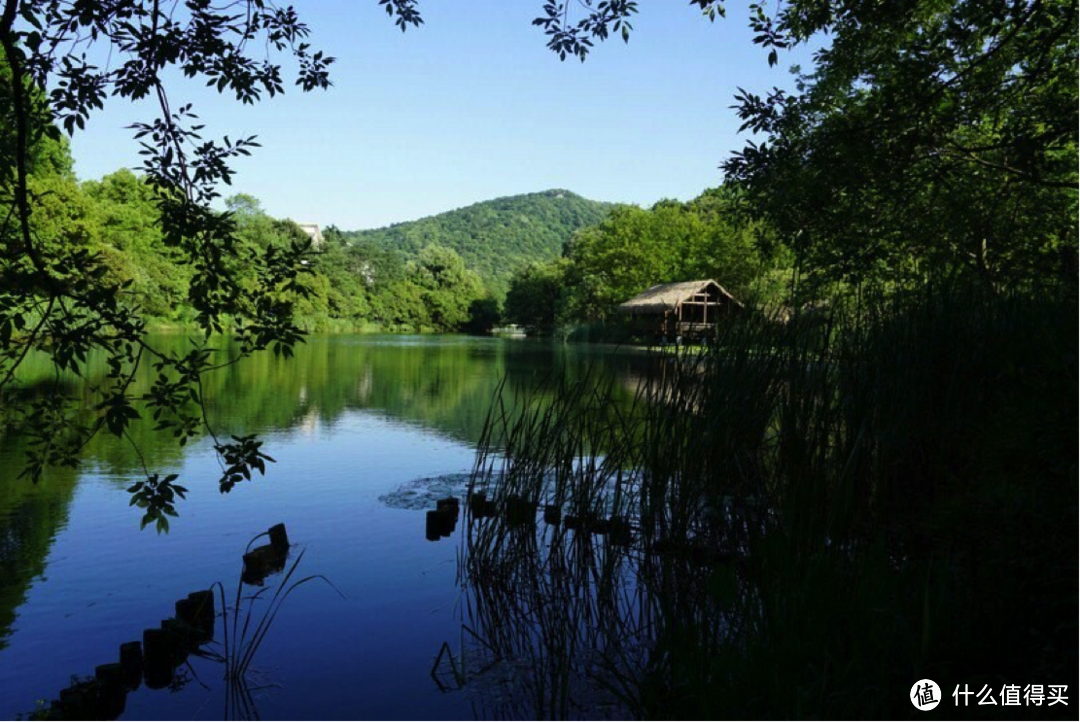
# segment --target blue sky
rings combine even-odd
[[[312,30],[312,44],[338,59],[332,67],[333,89],[305,94],[296,89],[250,108],[182,79],[170,85],[174,105],[190,101],[214,135],[258,135],[263,148],[236,164],[235,190],[256,195],[270,214],[350,229],[374,227],[429,215],[493,197],[563,187],[593,199],[649,205],[662,197],[688,199],[721,181],[718,164],[743,142],[731,104],[738,85],[757,92],[792,84],[788,68],[807,54],[782,56],[779,66],[769,69],[764,52],[751,44],[744,3],[729,3],[728,18],[711,23],[682,0],[642,0],[629,45],[614,39],[598,46],[585,63],[558,60],[530,20],[538,15],[542,0],[422,1],[425,25],[402,34],[372,0],[302,0],[294,4]],[[138,166],[137,147],[125,125],[152,117],[153,107],[111,101],[72,142],[77,171],[82,178],[96,178],[122,166]]]

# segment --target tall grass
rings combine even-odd
[[[535,716],[580,716],[600,699],[636,716],[907,717],[909,688],[920,677],[936,679],[948,695],[956,684],[1076,683],[1077,535],[1077,311],[1075,300],[1003,295],[965,287],[841,303],[783,324],[754,314],[725,325],[711,347],[660,357],[628,409],[611,402],[615,379],[589,375],[572,385],[554,380],[512,408],[498,397],[486,424],[472,486],[501,501],[513,496],[556,507],[586,523],[577,527],[510,525],[506,519],[472,519],[460,560],[478,653],[531,670],[514,681],[527,687]],[[627,547],[602,522],[613,517],[631,520],[634,542]]]

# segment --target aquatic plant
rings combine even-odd
[[[628,410],[606,402],[615,382],[591,376],[570,384],[553,378],[513,407],[496,397],[478,454],[470,493],[494,500],[498,515],[470,515],[460,557],[467,623],[475,632],[475,654],[518,668],[512,679],[529,710],[499,707],[499,714],[556,717],[597,715],[596,695],[628,714],[646,717],[903,715],[911,682],[925,676],[949,682],[1076,677],[1076,656],[1052,640],[1075,637],[1076,557],[1064,553],[1076,535],[1076,299],[1012,295],[964,286],[836,303],[785,322],[753,315],[723,326],[714,346],[660,355]],[[506,503],[524,498],[562,511],[561,525],[510,524]],[[610,532],[624,518],[633,538]]]
[[[287,599],[297,588],[316,580],[324,582],[340,596],[345,597],[324,575],[316,574],[293,580],[306,551],[302,549],[288,565],[280,581],[274,587],[264,586],[251,593],[245,593],[244,573],[240,575],[231,607],[227,603],[224,584],[218,581],[211,587],[217,590],[221,603],[222,636],[220,644],[200,651],[199,655],[223,665],[226,684],[225,719],[257,719],[258,715],[250,682],[253,661]],[[255,542],[264,537],[271,536],[268,531],[251,538],[244,553],[250,553]],[[261,611],[255,610],[259,602],[265,600],[266,604]]]

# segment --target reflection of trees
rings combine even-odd
[[[66,524],[69,505],[73,494],[76,475],[71,469],[54,470],[34,485],[26,479],[15,479],[16,474],[10,473],[21,450],[11,439],[0,437],[3,452],[0,456],[0,466],[5,476],[0,479],[0,649],[4,648],[19,606],[23,603],[33,580],[44,572],[46,558],[52,542],[60,528]]]
[[[206,375],[203,391],[211,423],[224,434],[248,434],[276,430],[311,429],[314,421],[331,425],[347,411],[367,410],[428,428],[469,444],[477,442],[495,390],[504,378],[509,389],[535,387],[539,381],[557,371],[573,378],[601,367],[623,369],[649,362],[647,357],[541,343],[457,337],[340,337],[315,337],[297,348],[293,359],[284,359],[267,352]],[[140,460],[132,445],[104,434],[96,436],[85,450],[83,460],[97,464],[108,474],[123,475],[142,470]],[[168,434],[155,431],[152,421],[135,422],[128,431],[152,469],[176,468],[185,453]],[[86,384],[64,379],[81,408],[90,409],[101,400],[94,384],[107,373],[102,358],[90,358]],[[131,389],[135,397],[147,391],[156,372],[146,363]],[[28,362],[27,382],[50,383],[51,369]],[[211,342],[225,357],[233,345],[225,338]],[[190,344],[184,337],[171,338],[172,350],[180,351]]]
[[[329,425],[350,410],[370,410],[437,430],[465,441],[477,437],[486,405],[504,368],[502,351],[495,347],[479,352],[472,341],[403,345],[342,338],[316,338],[297,350],[295,358],[287,361],[265,353],[251,362],[232,367],[212,376],[205,387],[211,419],[248,434],[269,429],[290,429],[310,424],[313,418]]]
[[[316,422],[330,425],[348,411],[368,410],[433,430],[472,445],[480,438],[488,408],[499,383],[506,378],[508,388],[532,388],[556,369],[572,377],[600,367],[632,363],[625,355],[606,357],[587,350],[538,343],[437,337],[427,339],[334,337],[313,339],[297,348],[294,359],[283,359],[264,353],[206,376],[204,390],[210,421],[226,435],[309,428]],[[52,469],[40,484],[17,478],[24,452],[16,430],[9,430],[0,441],[0,646],[33,578],[42,572],[51,541],[65,521],[77,473],[69,469]],[[141,461],[132,444],[101,433],[85,448],[83,461],[107,474],[120,477],[142,471]],[[151,420],[132,423],[128,432],[152,470],[177,469],[185,452],[167,432],[156,432]],[[90,357],[85,382],[61,377],[66,393],[83,409],[90,409],[101,400],[94,387],[107,373],[102,357]],[[55,383],[52,366],[31,358],[25,365],[21,393],[32,394],[43,385]],[[130,390],[136,397],[148,390],[155,371],[147,363]],[[179,336],[171,341],[173,349],[180,352],[190,342]],[[215,339],[216,345],[228,354],[229,342]]]

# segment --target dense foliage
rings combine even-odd
[[[1075,281],[1077,242],[1077,0],[908,0],[897,3],[787,1],[767,18],[774,46],[783,47],[828,38],[809,72],[798,71],[796,92],[740,93],[738,113],[759,138],[724,164],[728,178],[745,191],[750,207],[769,222],[800,256],[804,270],[822,277],[861,281],[874,277],[907,283],[957,271],[978,276],[997,287],[1029,287]]]
[[[232,363],[266,348],[288,355],[302,334],[293,319],[307,242],[267,246],[262,254],[238,244],[235,218],[211,209],[220,185],[232,182],[230,162],[258,145],[253,138],[211,140],[190,106],[173,106],[164,78],[184,76],[233,94],[238,102],[250,103],[285,91],[280,56],[288,56],[296,63],[295,83],[306,91],[328,87],[329,58],[305,41],[309,31],[293,10],[254,0],[221,8],[202,2],[164,6],[156,2],[117,0],[90,3],[61,0],[5,0],[0,18],[0,138],[0,206],[0,393],[6,422],[20,426],[29,440],[24,474],[37,481],[48,466],[78,466],[83,448],[102,430],[124,439],[131,423],[146,414],[183,444],[204,428],[212,437],[222,466],[221,491],[264,470],[268,457],[255,437],[219,437],[200,410],[201,375],[212,367],[209,350],[199,348],[179,357],[156,349],[147,339],[144,310],[112,257],[94,247],[89,214],[70,174],[45,162],[65,131],[75,133],[110,96],[128,101],[151,100],[155,117],[132,125],[155,209],[160,242],[188,269],[185,301],[206,336],[230,321],[242,345]],[[56,383],[26,393],[16,372],[31,352],[47,354],[58,372],[78,372],[95,349],[107,354],[110,373],[91,399],[73,399]],[[145,468],[145,479],[131,487],[132,502],[143,510],[142,523],[164,531],[185,491],[174,479]],[[145,362],[158,372],[154,387],[137,399],[129,392],[135,372]],[[75,421],[74,411],[90,403],[96,415],[88,424]],[[146,286],[164,279],[147,277]]]
[[[777,265],[759,252],[760,224],[745,221],[733,212],[731,200],[718,188],[688,203],[661,201],[649,209],[592,202],[562,190],[496,199],[437,216],[376,231],[344,232],[332,226],[325,230],[323,245],[307,252],[292,300],[297,327],[309,332],[371,329],[415,331],[489,331],[501,318],[498,295],[456,250],[434,242],[448,239],[506,269],[514,269],[505,303],[509,320],[546,334],[580,323],[610,320],[615,305],[653,284],[713,276],[739,297],[758,297],[771,281],[770,298],[776,297]],[[35,188],[48,189],[36,212],[36,221],[100,257],[110,280],[124,286],[152,328],[195,325],[197,311],[187,300],[194,269],[164,240],[154,188],[146,179],[125,168],[96,181],[77,182],[66,145],[54,142],[31,181]],[[235,227],[237,248],[245,255],[307,243],[307,238],[294,222],[269,216],[256,198],[240,193],[224,201]],[[255,289],[258,282],[253,267],[237,264],[231,271],[241,289]],[[223,329],[235,328],[234,316],[222,316]],[[392,237],[411,239],[418,245],[394,243]],[[594,225],[582,225],[590,216],[603,219]]]
[[[324,235],[324,242],[309,254],[307,272],[300,281],[305,292],[296,305],[296,322],[307,331],[350,330],[378,327],[384,330],[433,331],[447,332],[466,329],[489,330],[497,319],[489,319],[491,325],[486,325],[472,315],[473,304],[489,296],[477,274],[466,267],[461,257],[452,250],[433,245],[425,248],[414,258],[408,259],[400,253],[383,249],[367,242],[346,240],[335,228],[328,228]],[[240,240],[253,245],[284,244],[306,237],[293,221],[274,219],[265,213],[253,197],[241,195],[228,199],[228,205],[238,220]]]
[[[364,241],[414,257],[431,244],[455,250],[470,268],[474,269],[497,296],[505,294],[511,274],[526,263],[548,261],[559,256],[575,230],[600,222],[612,208],[611,204],[592,201],[565,190],[550,190],[541,192],[498,198],[414,221],[400,223],[379,229],[344,233],[347,240]]]
[[[595,223],[610,210],[558,190],[527,197],[543,209],[538,229],[512,198],[378,231],[333,236],[316,258],[297,228],[255,212],[217,212],[212,205],[233,175],[228,163],[258,146],[253,138],[211,140],[190,106],[172,106],[164,78],[186,76],[250,104],[285,91],[280,55],[295,62],[295,84],[305,91],[328,87],[331,59],[307,43],[308,30],[294,10],[255,0],[220,7],[198,1],[167,8],[145,1],[4,0],[0,23],[0,204],[0,391],[9,420],[30,430],[27,475],[36,480],[47,465],[77,465],[81,449],[102,429],[124,438],[130,423],[147,413],[184,443],[207,424],[198,410],[200,375],[211,367],[205,349],[180,357],[158,352],[146,340],[147,321],[159,316],[192,323],[208,334],[228,328],[242,340],[234,362],[267,347],[288,355],[306,328],[363,321],[444,329],[495,317],[495,306],[516,266],[566,256],[553,265],[523,272],[523,291],[508,302],[517,321],[550,328],[567,319],[604,320],[615,303],[655,282],[708,275],[744,294],[792,256],[798,279],[860,288],[871,281],[893,289],[959,273],[974,275],[996,288],[1075,290],[1077,243],[1077,0],[906,0],[894,3],[787,0],[772,7],[751,3],[749,23],[771,66],[793,45],[821,43],[809,71],[797,70],[796,92],[740,93],[737,110],[756,139],[725,163],[726,188],[756,223],[697,207],[663,203],[648,211],[628,209],[564,247],[572,232]],[[155,102],[155,117],[132,126],[143,153],[142,179],[117,176],[80,188],[66,159],[60,129],[74,133],[111,97]],[[630,39],[633,0],[582,0],[578,4],[544,2],[535,22],[558,57],[585,59],[595,43],[615,35]],[[59,371],[77,372],[94,349],[108,353],[112,376],[97,389],[95,421],[83,426],[71,421],[72,400],[54,387],[25,395],[15,372],[32,350],[50,355]],[[223,490],[265,465],[256,439],[218,440]],[[175,492],[148,469],[153,494],[145,519],[166,528]],[[401,30],[421,25],[418,0],[379,0]],[[132,375],[142,362],[155,365],[161,383],[138,400],[129,391]],[[690,0],[710,20],[725,14],[721,0]],[[539,319],[522,317],[530,299],[552,296]],[[475,267],[488,290],[466,268]],[[104,68],[90,59],[108,55]]]
[[[348,241],[333,229],[328,229],[323,245],[306,253],[295,293],[284,294],[294,305],[294,321],[304,331],[355,330],[378,327],[384,330],[432,331],[489,330],[498,320],[497,306],[494,315],[481,302],[491,298],[476,273],[468,269],[455,251],[437,246],[426,246],[414,259],[365,241]],[[71,171],[71,159],[64,144],[57,144],[39,170],[30,176],[31,186],[44,195],[35,212],[35,223],[55,235],[77,240],[78,245],[101,259],[106,278],[125,288],[125,295],[138,305],[146,322],[154,329],[195,326],[197,310],[187,299],[194,271],[189,263],[164,241],[154,189],[147,180],[124,168],[97,181],[77,182]],[[237,194],[224,202],[236,228],[236,246],[242,254],[264,254],[273,249],[286,250],[295,244],[306,245],[309,237],[291,220],[272,218],[251,195]],[[254,290],[258,287],[257,269],[239,263],[230,269],[239,288]],[[222,328],[232,331],[237,326],[236,316],[222,315]]]
[[[649,354],[654,365],[636,381],[636,403],[622,403],[624,377],[552,378],[531,403],[509,397],[489,416],[474,477],[475,488],[504,506],[531,499],[561,514],[562,523],[523,525],[509,515],[469,518],[458,564],[472,636],[461,641],[461,658],[480,659],[476,669],[501,658],[530,660],[510,703],[486,708],[490,717],[573,718],[604,703],[628,719],[901,719],[913,716],[911,682],[927,677],[940,683],[948,716],[980,719],[980,707],[950,698],[950,691],[983,690],[1001,707],[1002,684],[1071,685],[1077,678],[1077,554],[1076,302],[1001,291],[966,280],[911,295],[872,295],[779,325],[760,315],[742,313],[721,326],[716,345],[677,354]],[[1022,717],[1066,719],[1070,709],[1031,704]]]
[[[713,189],[686,204],[664,199],[649,209],[627,206],[615,208],[602,223],[576,232],[561,258],[542,264],[529,264],[513,276],[505,304],[506,319],[539,333],[548,333],[577,324],[612,321],[616,306],[655,284],[712,277],[737,297],[765,304],[784,301],[784,269],[789,265],[784,250],[759,242],[772,236],[760,222],[748,221],[734,211],[732,197],[723,189]]]

